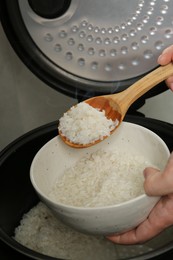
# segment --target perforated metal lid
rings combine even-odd
[[[173,7],[173,1],[169,0],[98,0],[37,1],[18,0],[19,7],[22,18],[27,30],[33,41],[44,56],[57,73],[59,79],[71,86],[84,90],[93,90],[101,92],[117,92],[123,90],[139,78],[157,66],[157,59],[162,50],[173,43],[173,17],[172,13]],[[47,1],[47,6],[43,7]]]
[[[86,1],[72,0],[71,4],[66,13],[58,18],[48,19],[39,17],[31,8],[27,0],[20,0],[19,2],[23,18],[27,28],[34,41],[48,58],[50,59],[62,69],[79,77],[85,78],[98,81],[119,81],[135,77],[145,73],[156,66],[156,59],[160,52],[165,46],[172,43],[172,32],[173,18],[172,14],[173,6],[173,1],[165,0],[147,0],[130,0],[108,1],[103,0],[93,1]]]

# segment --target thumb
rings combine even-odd
[[[157,169],[155,169],[151,167],[146,168],[144,171],[144,179],[145,177],[144,186],[145,192],[150,196],[160,196],[167,195],[173,193],[173,152],[172,152],[167,163],[165,168],[163,172],[161,172]]]
[[[144,184],[144,188],[147,195],[152,196],[159,196],[163,195],[163,191],[161,193],[161,187],[163,184],[162,176],[161,172],[157,169],[150,167],[149,167],[144,170],[144,179],[145,177]],[[165,188],[162,187],[162,188],[163,189]]]
[[[161,65],[165,65],[171,62],[172,60],[173,62],[173,45],[172,45],[168,47],[164,50],[163,50],[162,54],[158,57],[158,63]]]

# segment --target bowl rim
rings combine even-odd
[[[135,203],[143,199],[149,200],[153,199],[154,200],[159,200],[161,196],[150,196],[145,193],[133,198],[126,201],[111,205],[94,207],[83,207],[69,205],[58,202],[56,202],[48,197],[46,194],[42,192],[38,186],[35,181],[33,172],[34,164],[41,151],[47,147],[50,143],[58,139],[56,137],[61,138],[57,135],[44,144],[38,151],[35,155],[31,163],[30,170],[30,179],[33,186],[38,195],[42,197],[51,204],[66,209],[73,209],[77,211],[85,211],[89,210],[92,211],[109,209],[113,209],[123,207],[130,204]],[[127,125],[131,125],[133,127],[139,128],[144,130],[144,131],[149,133],[159,140],[159,141],[163,146],[165,148],[165,152],[167,152],[168,156],[170,155],[170,151],[169,151],[168,147],[161,137],[151,130],[143,126],[136,123],[129,122],[125,121],[124,120],[121,124]]]

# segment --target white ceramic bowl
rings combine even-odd
[[[110,150],[117,148],[122,152],[128,152],[133,155],[133,153],[144,156],[154,165],[156,165],[159,169],[163,169],[169,157],[170,153],[166,145],[160,137],[148,129],[133,123],[122,122],[119,128],[108,138],[96,145],[88,148],[80,149],[74,149],[64,144],[59,136],[55,137],[43,146],[38,152],[33,160],[30,171],[30,176],[32,184],[42,201],[54,212],[57,217],[70,226],[83,232],[94,234],[104,234],[104,235],[124,232],[135,227],[147,217],[151,210],[158,201],[160,197],[149,197],[144,194],[123,203],[111,206],[92,208],[86,208],[69,206],[51,201],[48,195],[54,184],[58,176],[63,174],[65,167],[71,167],[80,158],[99,149]]]

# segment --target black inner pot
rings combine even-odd
[[[22,136],[6,147],[0,154],[0,171],[1,177],[0,200],[0,259],[7,260],[12,259],[16,256],[17,259],[56,259],[35,252],[23,246],[15,241],[12,237],[13,236],[15,227],[18,226],[23,214],[33,207],[39,200],[30,182],[29,173],[31,162],[37,151],[48,141],[52,138],[57,135],[57,122],[52,122],[52,123],[45,125],[30,132]],[[125,120],[141,125],[153,131],[161,137],[166,142],[171,152],[173,149],[173,125],[158,120],[137,116],[127,115]],[[163,259],[167,258],[173,254],[173,240],[170,239],[170,242],[148,253],[132,258],[127,257],[126,259]]]

